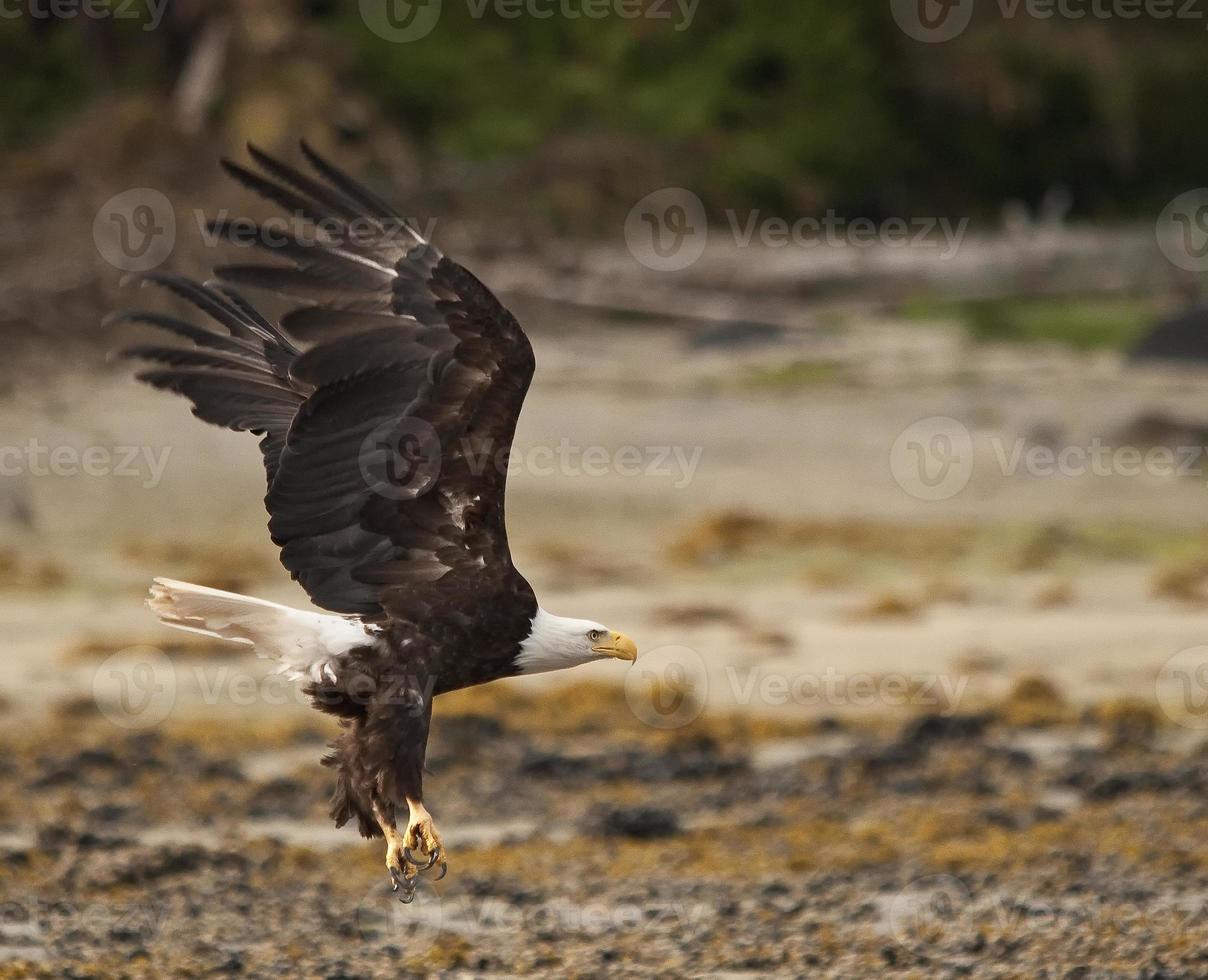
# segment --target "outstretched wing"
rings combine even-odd
[[[192,342],[191,348],[140,346],[129,352],[156,365],[138,375],[142,380],[189,397],[200,419],[260,434],[268,482],[269,528],[285,566],[318,606],[377,620],[411,608],[422,591],[480,591],[513,576],[504,518],[506,463],[518,416],[534,370],[533,351],[518,322],[477,278],[422,239],[401,216],[303,144],[303,152],[317,175],[311,177],[250,147],[264,175],[224,161],[225,169],[246,185],[291,210],[293,227],[224,221],[213,226],[220,235],[269,250],[285,263],[228,265],[215,270],[217,284],[204,285],[155,273],[146,279],[166,286],[210,316],[225,333],[154,313],[125,314],[125,318],[162,327]],[[234,291],[247,285],[305,301],[274,326]]]

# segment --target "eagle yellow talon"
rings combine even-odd
[[[432,879],[438,881],[445,877],[448,867],[442,842],[430,814],[422,804],[410,801],[411,818],[403,835],[403,857],[417,868],[417,873],[423,874],[435,868],[439,873]]]

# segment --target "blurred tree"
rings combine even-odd
[[[0,19],[6,98],[0,102],[0,144],[36,141],[107,85],[168,91],[176,85],[218,15],[230,13],[237,33],[262,15],[310,26],[324,41],[306,57],[307,69],[337,75],[340,87],[368,93],[387,116],[434,154],[480,161],[521,159],[558,140],[597,139],[616,147],[619,160],[651,155],[708,199],[712,211],[765,207],[786,215],[825,210],[870,216],[929,214],[996,218],[1006,200],[1019,200],[1032,207],[1061,188],[1078,216],[1149,214],[1179,192],[1198,185],[1208,146],[1208,65],[1202,55],[1202,23],[1186,21],[1004,18],[1000,4],[980,5],[970,29],[948,44],[921,44],[897,29],[885,0],[703,0],[695,7],[660,2],[662,17],[566,16],[583,8],[583,0],[530,0],[547,18],[487,0],[445,0],[440,22],[423,40],[392,44],[367,28],[357,3],[326,0],[251,0],[236,6],[202,0],[169,0],[162,25],[147,33],[138,19]],[[194,72],[194,79],[221,77],[231,96],[252,73],[226,66]]]

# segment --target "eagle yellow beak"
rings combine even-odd
[[[627,636],[618,632],[612,632],[607,640],[592,647],[593,652],[628,662],[635,662],[638,651],[635,642]]]

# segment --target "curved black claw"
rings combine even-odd
[[[409,847],[405,847],[403,853],[406,860],[412,864],[417,866],[417,872],[423,872],[428,870],[434,866],[441,857],[441,848],[437,847],[428,857],[426,861],[415,855]]]
[[[400,902],[404,904],[409,904],[414,900],[416,892],[416,881],[414,877],[409,877],[403,873],[391,868],[390,873],[392,881],[392,891],[397,893],[401,891],[398,897]]]
[[[439,882],[447,875],[448,869],[448,863],[442,860],[440,863],[440,870],[438,876],[429,879],[434,882]]]

